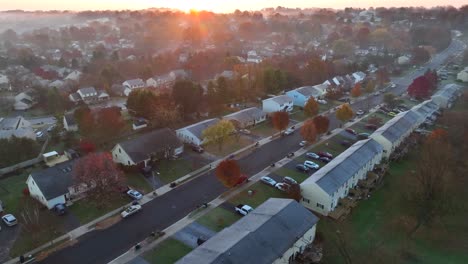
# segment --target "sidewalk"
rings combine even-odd
[[[368,115],[361,116],[363,117],[358,118],[351,122],[344,124],[342,128],[335,128],[330,135],[324,135],[320,137],[320,140],[311,145],[306,148],[301,148],[295,152],[295,156],[290,158],[286,157],[276,162],[277,166],[273,167],[268,167],[249,178],[249,182],[237,188],[229,190],[213,200],[209,202],[210,206],[206,209],[197,213],[191,212],[185,217],[170,226],[164,230],[165,235],[157,239],[153,239],[149,237],[138,244],[142,247],[137,250],[133,247],[128,250],[128,251],[112,261],[108,264],[125,264],[130,262],[137,257],[149,251],[165,240],[192,223],[202,216],[210,212],[218,206],[244,191],[254,184],[259,181],[260,178],[266,174],[273,172],[281,168],[285,164],[289,162],[296,157],[305,154],[311,148],[316,145],[320,144],[342,132],[346,128],[351,126],[357,123]],[[377,111],[379,106],[376,106],[370,110],[368,114],[371,114]],[[300,127],[301,123],[295,125]]]

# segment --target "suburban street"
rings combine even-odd
[[[79,238],[77,243],[51,255],[40,263],[51,264],[58,263],[76,264],[80,263],[95,264],[106,263],[114,259],[150,235],[152,231],[162,230],[184,217],[199,205],[212,200],[227,190],[214,176],[214,171],[209,172],[190,181],[159,197],[144,205],[142,212],[128,219],[123,220],[105,230],[93,231]],[[300,148],[298,143],[302,140],[298,130],[294,134],[276,139],[245,155],[238,160],[244,173],[252,175],[261,171],[272,163],[285,157],[288,153],[293,152]],[[429,63],[403,77],[391,78],[397,86],[390,91],[398,95],[403,93],[414,78],[424,73],[427,68],[434,69],[440,67],[449,56],[458,52],[463,46],[462,42],[454,40],[448,48],[434,57]],[[377,96],[371,95],[364,99],[351,104],[354,110],[372,107],[382,102],[383,94]],[[331,111],[329,115],[330,121],[330,131],[340,126],[340,122],[335,117],[335,113]]]

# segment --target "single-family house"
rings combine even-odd
[[[250,107],[252,108],[247,108],[231,114],[224,116],[223,119],[229,120],[233,123],[236,128],[245,128],[253,126],[266,120],[266,113],[264,112],[260,109],[255,107]]]
[[[0,118],[0,138],[10,139],[13,136],[20,138],[28,138],[36,141],[36,136],[30,122],[25,119],[21,116],[9,118]]]
[[[324,95],[324,93],[321,89],[317,88],[314,86],[305,86],[303,87],[297,88],[293,90],[286,92],[286,95],[293,99],[293,103],[295,106],[304,107],[308,100],[313,96],[316,100]]]
[[[185,80],[190,79],[190,74],[189,72],[182,69],[177,69],[179,70],[174,70],[164,75],[151,77],[146,82],[147,87],[151,87],[156,88],[159,90],[164,91],[162,90],[170,91],[177,80]]]
[[[127,166],[139,166],[144,167],[148,166],[150,161],[163,158],[167,158],[179,155],[183,152],[183,144],[172,130],[168,128],[163,128],[145,134],[135,138],[116,144],[112,150],[112,154],[114,162]]]
[[[10,85],[9,81],[9,78],[5,75],[4,74],[0,74],[0,90],[7,89],[8,89]]]
[[[245,60],[249,63],[254,63],[258,64],[258,63],[262,62],[262,57],[258,55],[256,51],[252,50],[253,51],[249,51],[247,55],[247,60]]]
[[[360,82],[364,81],[365,77],[366,79],[366,74],[364,72],[360,71],[356,72],[355,72],[351,75],[354,77],[355,83],[355,84]]]
[[[204,143],[203,132],[205,129],[219,122],[221,120],[218,118],[214,118],[212,119],[208,119],[188,126],[183,128],[178,129],[176,132],[178,138],[183,142],[189,144],[197,145],[201,145]]]
[[[457,74],[457,80],[464,82],[468,82],[468,67],[465,67],[464,69]]]
[[[285,111],[289,112],[293,110],[293,99],[287,95],[281,95],[266,99],[262,101],[262,108],[264,112],[269,113],[280,111]]]
[[[80,71],[76,70],[73,71],[64,78],[64,80],[68,80],[78,82],[82,74]]]
[[[98,94],[97,90],[93,87],[84,87],[86,88],[82,88],[78,89],[76,93],[73,93],[69,95],[69,99],[73,102],[77,103],[81,101],[82,101],[87,104],[89,104],[94,103],[98,101]]]
[[[146,119],[142,118],[138,118],[134,120],[132,124],[132,128],[133,130],[137,130],[145,128],[148,126],[148,121]]]
[[[410,57],[405,55],[398,57],[397,60],[397,64],[400,65],[406,65],[410,63]]]
[[[327,215],[335,209],[341,198],[345,198],[348,194],[349,190],[357,185],[359,180],[365,179],[369,171],[373,170],[374,166],[381,161],[383,152],[383,147],[376,141],[372,139],[365,139],[357,142],[320,169],[300,184],[302,198],[301,203],[308,208],[323,215]]]
[[[78,125],[76,121],[73,113],[67,113],[69,114],[65,114],[63,118],[63,125],[65,130],[69,132],[73,132],[78,131]]]
[[[439,105],[440,108],[451,108],[454,102],[458,97],[460,94],[461,87],[456,84],[452,83],[450,84],[446,84],[443,88],[439,90],[431,97],[433,102]]]
[[[124,90],[124,95],[127,96],[133,91],[137,89],[145,88],[146,86],[145,82],[141,79],[131,79],[133,80],[128,80],[122,83],[122,85],[125,89]]]
[[[400,113],[387,122],[382,126],[369,136],[379,143],[383,148],[383,155],[386,159],[393,153],[395,149],[399,147],[404,140],[421,124],[423,117],[416,112],[412,111],[407,111]]]
[[[316,226],[318,219],[315,215],[295,201],[290,199],[286,199],[270,198],[250,213],[232,225],[224,229],[176,262],[178,264],[215,264],[221,263],[240,264],[250,263],[261,264],[281,264],[292,263],[315,239]]]
[[[40,171],[32,172],[29,176],[26,182],[31,197],[37,200],[49,209],[53,209],[58,204],[65,204],[70,200],[82,194],[86,191],[82,186],[75,184],[73,177],[73,167],[76,160],[70,160]]]
[[[111,91],[113,95],[118,96],[125,96],[125,89],[126,89],[123,85],[119,84],[113,84],[111,87]]]
[[[14,109],[17,110],[27,110],[33,107],[36,103],[31,93],[27,92],[21,92],[21,93],[15,96],[14,101],[15,99],[14,105]]]

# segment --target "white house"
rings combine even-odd
[[[73,71],[64,78],[64,80],[79,81],[80,78],[82,74],[80,71],[76,70]]]
[[[65,114],[63,118],[63,125],[65,130],[69,132],[73,132],[78,131],[78,126],[73,113],[67,113],[69,114]]]
[[[387,122],[382,126],[371,134],[370,137],[371,138],[379,143],[383,148],[383,157],[388,158],[393,152],[423,121],[424,123],[424,118],[415,111],[406,111],[401,113],[400,113]]]
[[[164,128],[147,133],[136,138],[132,139],[116,144],[112,150],[112,154],[114,162],[127,166],[139,166],[144,167],[148,166],[150,161],[163,158],[167,158],[179,155],[183,152],[183,144],[172,130],[168,128]]]
[[[10,118],[0,118],[0,138],[4,138],[8,139],[13,136],[21,138],[28,138],[36,141],[36,136],[30,122],[25,119],[21,116]]]
[[[433,102],[439,105],[440,108],[451,108],[453,104],[453,102],[457,99],[460,94],[461,87],[459,85],[455,84],[451,83],[453,84],[446,84],[443,88],[439,90],[431,97]]]
[[[298,88],[297,88],[293,90],[286,92],[286,95],[293,99],[293,103],[295,106],[304,107],[308,100],[312,97],[316,98],[317,99],[324,95],[324,93],[321,89],[317,88],[314,86],[306,86]]]
[[[398,65],[406,65],[410,63],[410,58],[407,56],[404,55],[399,57],[398,56],[397,61]]]
[[[75,160],[70,160],[40,171],[34,172],[30,174],[26,182],[31,197],[37,200],[49,209],[53,209],[58,204],[66,204],[66,202],[84,193],[83,187],[79,186],[74,183],[72,170]]]
[[[9,80],[9,79],[6,75],[0,74],[0,90],[4,89],[8,89],[10,85]]]
[[[468,67],[464,67],[466,68],[464,69],[457,74],[457,80],[459,80],[463,82],[468,82]]]
[[[21,92],[21,93],[15,96],[14,109],[17,110],[27,110],[33,107],[36,103],[32,96],[27,92]]]
[[[256,51],[252,50],[253,51],[249,51],[247,56],[247,60],[245,60],[249,63],[254,63],[258,64],[258,63],[262,62],[262,57],[258,55]]]
[[[203,135],[203,131],[207,128],[219,122],[220,120],[219,118],[216,118],[212,119],[208,119],[188,126],[183,128],[178,129],[176,132],[178,138],[183,142],[189,144],[198,145],[202,145],[204,142]]]
[[[358,181],[367,177],[367,172],[373,170],[374,166],[381,161],[383,152],[383,147],[376,141],[372,139],[365,139],[357,142],[320,169],[300,184],[302,199],[301,203],[308,208],[323,215],[327,215],[335,209],[340,199],[347,196],[349,190],[357,185]]]
[[[299,254],[303,252],[308,245],[312,244],[315,238],[316,226],[318,218],[312,213],[295,201],[290,199],[286,199],[270,198],[254,210],[230,226],[224,229],[193,250],[175,264],[212,264],[219,263],[242,264],[250,263],[261,264],[283,264],[292,263]]]
[[[124,95],[127,96],[134,90],[139,89],[147,87],[146,86],[145,82],[141,79],[131,79],[133,80],[128,80],[122,83],[122,85],[125,89],[124,91]]]
[[[287,95],[281,95],[266,99],[262,101],[262,108],[264,112],[269,113],[280,111],[285,111],[289,112],[293,110],[293,99]]]
[[[366,78],[366,74],[364,72],[358,71],[359,72],[354,72],[352,75],[355,81],[355,84],[361,82]]]
[[[94,103],[98,101],[98,94],[97,90],[93,87],[84,87],[86,88],[82,88],[78,89],[76,93],[69,94],[69,98],[71,101],[76,103],[82,101],[87,104]]]
[[[261,109],[254,107],[250,108],[244,109],[234,113],[224,116],[223,119],[229,120],[233,123],[236,128],[245,128],[253,126],[266,120],[266,113],[261,110]]]

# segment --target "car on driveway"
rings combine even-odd
[[[394,112],[390,112],[386,114],[391,117],[395,117],[396,115],[396,113]]]
[[[324,157],[320,157],[319,160],[325,163],[328,163],[332,160],[330,158],[326,157],[322,156]]]
[[[142,206],[138,204],[136,205],[132,205],[130,206],[122,212],[121,213],[122,218],[125,218],[132,215],[136,213],[142,209]]]
[[[309,172],[309,168],[305,166],[302,164],[297,164],[295,168],[300,171],[305,173]]]
[[[330,159],[333,159],[333,155],[331,153],[325,152],[318,152],[317,154],[321,157],[326,157]]]
[[[132,199],[137,200],[138,200],[142,199],[143,195],[139,192],[135,190],[130,189],[130,190],[127,191],[127,195],[129,195]]]
[[[308,167],[310,169],[314,169],[316,170],[320,168],[321,167],[317,164],[311,161],[306,160],[304,163],[304,166]]]
[[[290,185],[298,184],[297,181],[292,178],[288,176],[287,176],[283,178],[283,182],[284,182]]]
[[[267,176],[262,176],[264,177],[261,177],[260,181],[266,184],[274,187],[277,183],[276,181],[271,178]]]
[[[364,111],[360,109],[358,110],[357,110],[356,114],[359,116],[364,114]]]
[[[368,139],[370,135],[369,133],[360,133],[359,135],[358,133],[358,138],[359,140]]]
[[[235,207],[235,211],[244,216],[245,216],[249,213],[253,211],[253,208],[251,206],[247,205],[240,204]]]
[[[198,145],[192,145],[191,148],[192,150],[198,153],[202,153],[204,152],[204,148]]]
[[[40,138],[41,137],[45,134],[41,131],[39,131],[35,133],[36,135],[36,137]]]
[[[291,128],[288,129],[283,132],[284,135],[292,135],[294,132],[295,131]]]
[[[3,216],[2,215],[2,219],[4,223],[8,226],[13,226],[17,224],[17,219],[11,214],[7,214]]]
[[[66,212],[66,208],[65,204],[59,203],[60,204],[56,204],[54,207],[54,211],[59,215],[64,215]]]
[[[313,152],[308,152],[307,154],[306,152],[306,157],[308,158],[315,159],[319,159],[320,157],[320,156]]]
[[[357,132],[353,129],[350,128],[346,128],[345,131],[351,134],[356,135],[357,135]]]
[[[277,183],[275,186],[275,188],[284,192],[290,191],[289,190],[291,186],[289,184],[285,183]]]
[[[298,144],[302,147],[303,147],[307,145],[307,141],[302,141]]]

